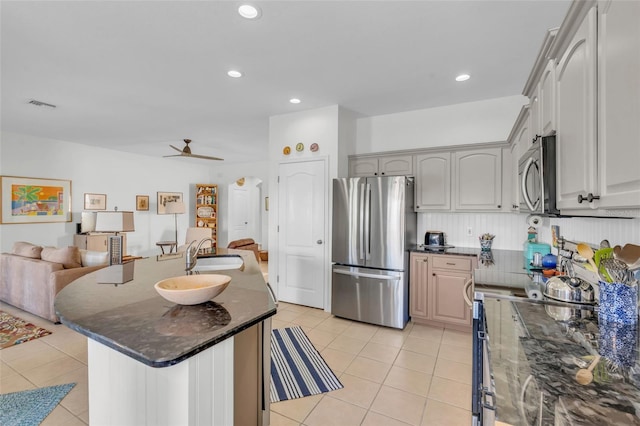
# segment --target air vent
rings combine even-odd
[[[56,108],[56,105],[51,104],[47,103],[32,99],[27,103],[32,104],[38,106],[50,107],[51,108]]]

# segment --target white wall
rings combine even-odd
[[[492,248],[497,249],[521,250],[527,237],[527,215],[514,213],[420,213],[418,217],[418,243],[424,242],[424,234],[426,230],[440,230],[446,233],[447,243],[459,247],[479,247],[478,237],[486,232],[496,235]],[[597,247],[602,239],[608,239],[612,246],[618,244],[622,246],[627,243],[640,244],[640,219],[577,218],[543,218],[542,224],[538,230],[538,241],[551,244],[551,225],[558,225],[560,229],[560,235],[571,241],[584,242]],[[472,227],[472,236],[467,236],[468,227]]]
[[[41,245],[64,246],[73,244],[73,236],[83,208],[83,193],[107,194],[107,209],[131,210],[135,212],[134,217],[136,231],[127,234],[127,254],[144,256],[161,254],[154,242],[174,239],[174,215],[157,215],[157,191],[182,192],[187,208],[187,214],[178,215],[178,241],[184,241],[186,229],[193,221],[195,198],[193,194],[195,183],[211,183],[215,163],[193,159],[170,159],[137,155],[61,141],[2,132],[0,140],[0,172],[4,175],[62,179],[71,179],[72,191],[72,223],[12,224],[0,225],[0,250],[9,252],[14,241],[28,241]],[[135,195],[150,195],[150,211],[135,211]]]
[[[357,138],[355,154],[435,147],[488,142],[506,141],[522,106],[529,102],[525,96],[513,96],[468,103],[363,118],[357,119]]]

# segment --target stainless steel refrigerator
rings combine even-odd
[[[333,179],[332,297],[332,313],[337,316],[364,322],[403,329],[408,320],[408,288],[409,248],[416,244],[417,222],[414,210],[414,185],[413,178],[399,176],[395,177],[349,178]]]

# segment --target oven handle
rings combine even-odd
[[[470,278],[465,284],[463,288],[463,297],[465,301],[465,303],[470,307],[474,306],[470,296],[469,291],[473,283],[473,278]]]
[[[535,213],[536,212],[540,202],[539,198],[534,205],[530,199],[526,187],[526,181],[529,170],[533,165],[534,159],[530,157],[524,167],[521,182],[521,189],[522,195],[524,200],[531,212]],[[540,189],[543,191],[543,188]]]

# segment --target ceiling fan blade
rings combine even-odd
[[[183,152],[182,150],[172,145],[170,145],[170,147],[179,152]]]
[[[180,157],[185,155],[182,154],[177,154],[173,155],[167,155],[163,156],[163,158],[174,157]]]
[[[189,155],[184,155],[186,156],[203,159],[214,160],[225,160],[222,158],[214,157],[195,154],[191,154]]]

